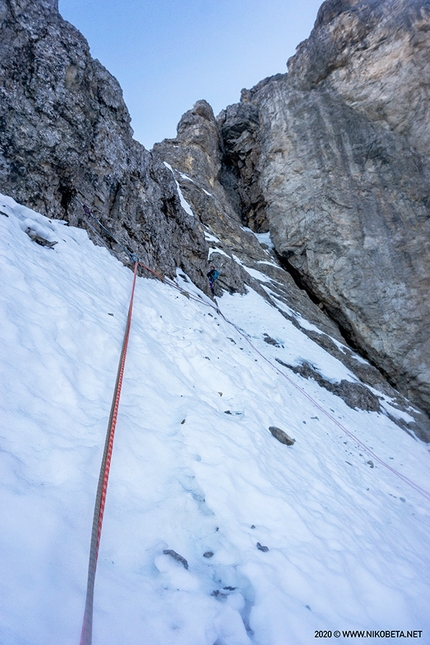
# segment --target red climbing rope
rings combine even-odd
[[[92,529],[89,561],[85,609],[81,635],[80,645],[91,645],[92,641],[93,606],[95,578],[106,496],[114,440],[114,436],[122,385],[125,364],[132,317],[133,304],[137,273],[138,262],[135,262],[133,282],[125,331],[112,402],[106,437],[103,457],[100,472],[95,504]]]
[[[323,414],[328,418],[348,436],[353,440],[369,455],[378,463],[390,471],[424,497],[430,501],[430,493],[391,466],[380,458],[369,448],[333,416],[310,395],[290,378],[264,355],[249,339],[245,333],[237,325],[226,318],[222,312],[218,310],[219,313],[225,321],[236,329],[236,330],[259,356],[273,368],[279,374],[284,378],[305,397]]]
[[[213,308],[223,318],[225,322],[234,327],[237,331],[257,354],[284,378],[305,397],[323,414],[337,426],[379,464],[384,467],[428,500],[430,501],[430,493],[388,464],[379,457],[359,439],[332,415],[301,387],[290,378],[259,350],[250,340],[247,334],[225,316],[218,307],[210,303],[204,301],[190,293],[186,292],[189,298]],[[160,279],[167,282],[169,285],[182,292],[184,291],[173,281],[165,278],[139,261],[140,265]]]
[[[264,355],[249,339],[247,334],[234,323],[227,319],[217,306],[191,293],[187,292],[172,280],[151,269],[142,262],[114,237],[112,233],[101,224],[88,208],[83,205],[85,213],[96,219],[102,227],[122,248],[131,258],[134,263],[134,273],[127,320],[112,402],[99,478],[95,504],[91,538],[85,609],[83,620],[80,645],[92,645],[93,606],[95,579],[101,534],[106,496],[114,441],[114,436],[117,418],[131,325],[134,297],[138,266],[142,267],[170,286],[183,293],[189,298],[214,309],[219,315],[241,335],[255,352],[303,395],[319,410],[379,463],[427,499],[430,500],[430,493],[387,464],[328,412],[303,389],[290,378]]]
[[[192,294],[188,293],[188,297],[200,303],[212,307],[223,318],[225,322],[234,327],[237,331],[257,354],[284,378],[305,397],[323,414],[327,417],[379,464],[384,467],[428,500],[430,501],[430,493],[388,464],[379,457],[359,439],[332,415],[301,387],[290,378],[259,350],[250,340],[247,334],[225,316],[218,307],[210,303],[204,301]],[[160,279],[167,282],[171,286],[182,292],[183,290],[176,284],[172,281],[165,278],[145,265],[141,262],[138,263]]]

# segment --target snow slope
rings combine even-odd
[[[430,643],[430,556],[428,546],[430,502],[381,464],[369,464],[369,455],[292,385],[297,385],[388,464],[430,492],[429,447],[402,431],[384,415],[352,410],[334,395],[290,372],[287,380],[257,353],[240,333],[210,306],[211,302],[202,293],[200,303],[155,280],[138,278],[133,320],[110,477],[95,592],[93,645],[307,645],[315,642],[315,630],[423,630],[420,643]],[[48,219],[16,204],[10,197],[0,197],[1,255],[1,300],[0,559],[0,645],[78,645],[81,630],[94,499],[133,275],[103,248],[92,245],[85,232]],[[307,359],[329,379],[355,378],[342,365],[322,350],[254,292],[224,297],[218,302],[224,315],[245,332],[255,348],[272,361],[277,357],[291,364]],[[290,447],[279,443],[267,429],[277,425],[297,441]],[[28,228],[56,244],[53,248],[38,245],[25,233]],[[198,290],[178,274],[178,283],[197,295]],[[263,342],[265,332],[278,341],[279,348]],[[178,553],[188,565],[166,553],[166,549]],[[341,634],[336,643],[352,642]]]

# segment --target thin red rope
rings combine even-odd
[[[430,501],[430,493],[388,464],[379,457],[359,439],[333,416],[328,412],[310,395],[289,377],[262,353],[258,349],[249,339],[246,333],[242,330],[234,323],[229,320],[216,306],[205,302],[192,294],[188,294],[190,298],[202,304],[212,307],[229,325],[233,326],[236,330],[259,356],[300,392],[304,396],[323,414],[337,426],[379,464],[383,466],[424,497]],[[138,263],[160,279],[165,281],[164,277],[148,267],[141,262]],[[182,289],[171,280],[165,280],[170,285],[182,292]]]
[[[389,470],[403,481],[430,501],[430,493],[391,466],[380,458],[332,415],[310,395],[290,378],[264,355],[249,339],[245,333],[236,325],[227,319],[222,312],[219,312],[221,316],[228,324],[232,325],[257,354],[273,368],[279,374],[289,382],[296,389],[304,396],[323,414],[328,418],[348,436],[352,439],[369,455],[377,462]]]
[[[134,297],[138,266],[141,266],[169,285],[182,292],[184,291],[171,280],[158,273],[138,260],[134,266],[133,282],[123,343],[117,374],[101,467],[94,511],[89,561],[86,600],[81,636],[80,645],[92,645],[93,606],[95,579],[104,512],[114,438],[129,338],[131,325]],[[215,309],[219,315],[241,335],[256,353],[292,385],[318,409],[380,464],[386,468],[430,501],[430,494],[425,490],[382,460],[370,449],[328,412],[304,390],[268,359],[249,339],[245,333],[234,323],[227,319],[217,306],[205,302],[192,294],[187,294],[194,300]]]
[[[86,600],[81,636],[80,645],[92,645],[93,606],[95,579],[106,497],[114,440],[115,429],[116,425],[123,378],[131,324],[138,263],[136,262],[134,268],[134,275],[128,313],[122,348],[112,402],[99,478],[94,511],[91,539],[88,572]]]

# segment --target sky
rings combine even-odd
[[[306,360],[330,382],[357,381],[350,371],[302,331],[317,329],[277,298],[269,276],[242,264],[283,310],[296,319],[297,326],[251,288],[245,295],[224,293],[215,304],[179,271],[174,282],[137,278],[129,344],[117,421],[95,586],[93,645],[313,645],[318,637],[343,645],[376,645],[382,643],[429,643],[430,556],[428,546],[430,522],[430,475],[428,446],[395,425],[386,413],[411,421],[408,414],[393,407],[393,401],[380,393],[383,413],[351,409],[341,398],[279,364],[298,365]],[[44,217],[0,194],[0,230],[3,285],[0,294],[0,599],[0,644],[5,645],[77,645],[82,624],[92,519],[97,483],[132,284],[132,273],[103,247],[92,244],[86,231]],[[351,637],[343,630],[416,630],[416,637]],[[278,441],[268,429],[274,425],[296,442],[288,446]],[[52,243],[52,248],[31,241],[35,234]],[[265,333],[277,341],[276,346],[265,342]]]
[[[120,3],[116,0],[58,0],[61,15],[79,29],[88,40],[92,53],[120,82],[131,117],[136,139],[150,149],[156,141],[176,136],[176,127],[183,113],[190,109],[197,100],[206,99],[212,106],[216,115],[226,106],[239,101],[241,88],[250,88],[267,76],[286,72],[286,61],[294,54],[296,46],[309,36],[322,0],[156,0],[125,0]]]

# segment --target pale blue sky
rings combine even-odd
[[[192,107],[196,100],[205,99],[211,104],[216,115],[229,104],[238,102],[241,89],[251,87],[267,76],[286,71],[286,61],[295,51],[296,46],[309,35],[322,0],[121,0],[59,0],[60,14],[80,30],[88,40],[92,53],[120,82],[131,117],[136,138],[149,148],[157,141],[176,136],[176,126],[183,113]]]

